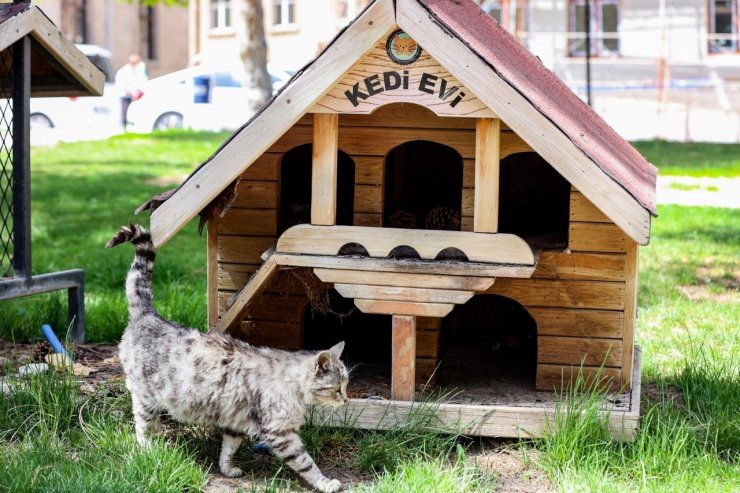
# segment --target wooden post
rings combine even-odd
[[[633,368],[634,353],[635,330],[637,311],[638,271],[638,258],[639,246],[632,240],[628,238],[627,245],[625,279],[625,298],[624,323],[622,353],[622,375],[621,384],[626,388],[630,388]]]
[[[218,223],[218,218],[214,217],[208,221],[207,238],[207,280],[208,328],[212,327],[217,323],[219,315],[218,308],[218,236],[219,232]]]
[[[474,232],[496,233],[498,229],[500,157],[500,119],[494,118],[478,118],[476,124],[475,188],[474,199]]]
[[[333,113],[314,114],[313,125],[312,181],[311,214],[311,224],[318,225],[334,225],[336,220],[337,172],[338,138],[338,114]]]
[[[392,315],[392,367],[391,398],[395,400],[414,401],[415,387],[416,332],[416,317]]]

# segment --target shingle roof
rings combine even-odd
[[[618,183],[646,209],[655,216],[656,212],[655,192],[657,169],[619,135],[595,112],[566,86],[559,78],[490,16],[483,12],[473,0],[418,0],[441,25],[467,45],[501,77],[513,86],[607,174]]]

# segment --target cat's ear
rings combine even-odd
[[[317,354],[316,359],[316,371],[327,371],[329,368],[331,357],[330,351],[326,350],[327,351],[322,351]]]
[[[342,353],[345,346],[345,342],[341,341],[328,350],[330,352],[336,356],[338,358],[340,358]]]

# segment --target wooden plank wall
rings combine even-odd
[[[381,108],[371,115],[340,115],[339,148],[355,161],[354,225],[381,227],[383,214],[384,161],[386,156],[394,147],[412,140],[428,140],[448,145],[460,153],[464,161],[464,188],[461,206],[464,230],[472,231],[474,185],[475,119],[442,118],[417,105],[394,105]],[[216,238],[212,243],[217,253],[209,256],[218,266],[209,270],[209,279],[214,279],[217,289],[209,285],[209,296],[217,299],[218,310],[210,309],[211,324],[226,309],[229,298],[244,285],[261,263],[260,255],[276,243],[279,214],[280,163],[282,154],[298,146],[313,142],[313,116],[306,115],[251,166],[244,174],[238,188],[238,195],[231,209],[208,230]],[[302,343],[302,314],[307,302],[299,287],[287,296],[284,291],[284,276],[279,276],[259,299],[254,313],[248,313],[248,324],[243,324],[253,343],[267,343],[267,333],[276,332],[268,338],[270,342],[280,342],[280,347],[300,347]],[[425,381],[436,366],[438,331],[422,319],[419,329],[420,341],[419,379]],[[530,148],[505,126],[502,130],[502,155]]]
[[[605,373],[619,384],[628,382],[631,362],[634,319],[634,281],[626,282],[626,273],[636,269],[636,248],[631,240],[578,191],[573,188],[570,200],[569,252],[544,251],[532,280],[499,278],[487,293],[506,296],[520,302],[536,320],[538,332],[537,388],[548,389],[560,386],[563,373],[567,377],[583,362],[586,374],[593,376],[603,362]],[[354,224],[365,226],[382,226],[384,158],[391,149],[409,140],[430,140],[450,146],[459,152],[464,160],[462,210],[463,230],[472,231],[473,218],[475,137],[475,119],[438,118],[426,109],[406,104],[402,113],[392,107],[381,108],[371,115],[340,115],[339,145],[355,162]],[[218,239],[208,242],[216,247],[217,268],[209,267],[209,278],[217,282],[217,289],[209,285],[209,295],[217,298],[218,314],[223,313],[230,296],[244,285],[249,277],[261,263],[260,254],[276,243],[279,203],[280,157],[284,152],[312,141],[312,115],[306,115],[244,173],[234,206],[208,230]],[[301,287],[293,284],[287,293],[285,276],[281,275],[263,295],[243,326],[257,336],[253,341],[289,348],[302,347],[302,317],[307,301]],[[439,347],[439,322],[419,318],[417,335],[417,382],[425,382],[436,366]],[[509,129],[503,126],[501,134],[501,156],[530,149]]]
[[[532,280],[499,278],[487,292],[509,297],[521,303],[536,320],[538,335],[537,375],[536,382],[537,389],[548,390],[557,387],[577,374],[578,367],[583,364],[585,377],[593,380],[602,364],[604,369],[601,375],[619,385],[627,381],[622,378],[623,361],[632,350],[631,343],[625,345],[627,320],[625,314],[628,298],[626,279],[628,260],[626,253],[632,241],[577,190],[572,189],[570,199],[569,251],[543,251]]]

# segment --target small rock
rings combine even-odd
[[[34,363],[30,364],[24,365],[18,368],[18,374],[21,376],[29,376],[46,372],[48,371],[49,367],[47,363]]]
[[[14,388],[8,383],[7,383],[2,379],[0,379],[0,393],[7,395],[9,395],[13,393],[14,392]]]

